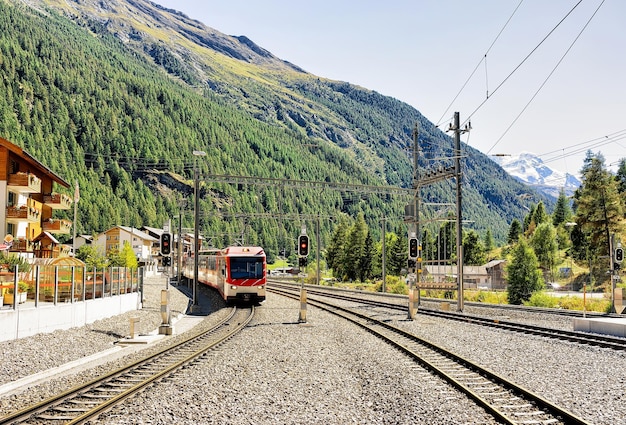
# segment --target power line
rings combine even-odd
[[[582,0],[579,0],[572,8],[555,26],[526,56],[508,75],[492,92],[490,96],[481,102],[468,117],[463,124],[467,123],[477,111],[481,109],[482,107],[512,76],[538,49],[556,30],[573,12],[582,2]]]
[[[543,88],[567,55],[571,50],[582,34],[588,26],[591,21],[595,16],[600,8],[604,4],[604,0],[602,1],[577,35],[556,64],[552,70],[545,79],[527,103],[522,109],[505,131],[497,140],[487,152],[488,155],[494,147],[503,139],[508,132],[514,125],[536,97]]]
[[[439,127],[441,125],[441,121],[451,108],[454,103],[463,91],[478,69],[480,67],[481,63],[485,62],[485,70],[486,68],[486,62],[487,56],[492,48],[495,44],[523,2],[525,0],[520,0],[520,1],[515,9],[493,41],[483,56],[477,64],[456,95],[450,103],[438,121],[435,127]],[[487,84],[487,97],[489,97],[488,90],[488,81]]]

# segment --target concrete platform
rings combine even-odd
[[[149,334],[145,335],[139,335],[134,338],[123,338],[119,340],[113,348],[43,371],[0,386],[0,396],[4,397],[21,392],[32,386],[69,374],[72,374],[104,364],[148,347],[151,344],[166,338],[166,335],[160,334],[158,328]],[[172,319],[172,328],[173,334],[179,335],[191,329],[206,318],[203,316],[191,316],[182,314]]]
[[[576,331],[587,332],[622,337],[626,337],[626,317],[624,318],[573,318],[573,330]]]

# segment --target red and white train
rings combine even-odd
[[[200,251],[198,257],[198,282],[217,289],[227,303],[238,301],[255,302],[263,302],[266,297],[266,256],[263,248],[250,246],[246,247],[233,246],[220,250]],[[182,270],[183,276],[187,279],[194,281],[194,260],[193,255],[185,258]]]

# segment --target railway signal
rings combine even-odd
[[[160,252],[162,256],[169,256],[171,253],[171,233],[167,232],[163,232],[160,237]]]
[[[623,248],[619,247],[615,249],[614,256],[615,260],[617,263],[621,263],[623,260],[624,255],[623,250]]]
[[[419,242],[417,238],[413,237],[412,237],[410,238],[409,239],[409,258],[413,259],[417,259],[419,255]]]
[[[306,235],[300,235],[298,241],[298,255],[302,257],[307,257],[309,254],[309,237]]]

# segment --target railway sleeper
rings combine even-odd
[[[110,396],[103,394],[83,393],[85,394],[81,394],[81,397],[87,398],[98,399],[106,399],[110,398]],[[96,390],[100,391],[100,389],[94,389],[92,390]]]
[[[99,401],[91,400],[79,400],[73,399],[71,400],[67,400],[68,403],[79,405],[92,406],[96,406],[100,404],[100,402]]]
[[[113,382],[107,383],[106,387],[119,388],[130,388],[134,386],[135,384],[129,381],[124,380],[126,381],[124,382]]]
[[[515,405],[511,404],[507,405],[503,405],[499,406],[499,408],[504,409],[514,409],[531,408],[532,406],[532,404],[526,403],[528,404]]]
[[[74,417],[76,416],[60,415],[56,415],[43,414],[35,416],[37,417],[35,418],[43,420],[66,421],[70,421],[76,418]]]
[[[74,413],[83,413],[88,411],[91,409],[83,408],[79,408],[59,407],[55,407],[54,410],[55,412]]]

